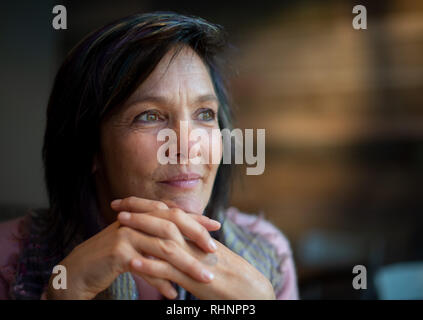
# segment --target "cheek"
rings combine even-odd
[[[209,149],[209,157],[207,165],[210,175],[208,183],[213,184],[220,162],[222,158],[223,150],[222,138],[221,133],[219,129],[209,130],[209,136],[208,143],[203,146],[204,149],[208,147]]]
[[[158,166],[157,158],[157,154],[158,144],[155,136],[149,134],[135,133],[128,137],[123,141],[121,143],[121,151],[122,163],[124,167],[131,168],[141,173],[142,172],[146,175],[151,175],[150,169]]]
[[[217,165],[219,164],[222,158],[223,153],[223,149],[222,136],[220,130],[214,130],[212,134],[212,138],[210,143],[211,147],[211,152],[215,154],[215,157],[213,163]]]
[[[209,132],[209,137],[207,146],[204,146],[204,148],[209,147],[209,159],[210,167],[216,171],[215,169],[219,164],[222,158],[223,152],[222,136],[220,131],[219,129],[215,129]]]
[[[134,132],[130,134],[112,139],[109,140],[109,145],[106,146],[108,156],[105,160],[107,170],[109,177],[113,180],[112,184],[118,183],[122,185],[138,185],[141,183],[146,183],[153,173],[158,164],[156,155],[158,147],[157,141],[155,136],[148,134]]]

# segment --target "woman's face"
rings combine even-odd
[[[94,166],[96,177],[97,195],[100,208],[108,221],[115,221],[116,213],[111,212],[109,204],[113,199],[131,196],[163,201],[170,207],[177,207],[187,212],[202,214],[209,200],[219,164],[180,164],[181,157],[188,159],[190,154],[197,154],[197,151],[190,153],[194,145],[204,151],[207,146],[210,153],[213,147],[221,154],[221,139],[213,144],[211,130],[219,128],[217,117],[218,109],[218,100],[208,70],[198,55],[190,47],[185,47],[171,60],[174,50],[168,52],[149,76],[128,99],[118,111],[102,123],[100,152],[96,155]],[[169,128],[175,131],[177,138],[177,155],[178,164],[160,164],[157,156],[160,146],[166,142],[157,141],[157,135],[161,129]],[[205,129],[209,134],[208,146],[204,143],[188,141],[188,154],[180,148],[181,120],[188,124],[188,135],[193,129],[200,128]]]

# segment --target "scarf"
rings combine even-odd
[[[49,243],[55,239],[45,239],[41,241],[39,236],[46,226],[46,210],[40,209],[38,210],[31,210],[26,218],[26,222],[29,232],[27,237],[22,240],[22,246],[14,281],[10,287],[10,296],[15,299],[40,299],[42,293],[47,286],[53,267],[61,261],[67,253],[60,257],[49,254]],[[222,212],[218,214],[218,219],[221,223],[221,229],[216,232],[212,232],[212,236],[234,252],[246,260],[263,274],[271,283],[276,294],[284,284],[285,277],[281,267],[285,257],[278,255],[274,246],[265,238],[247,228],[238,225],[229,219],[228,220]],[[119,275],[107,289],[97,295],[95,299],[132,300],[137,300],[139,296],[136,284],[130,272],[126,272]],[[196,297],[177,284],[173,284],[178,293],[177,300],[196,300]],[[72,248],[86,239],[87,234],[77,233],[73,241]],[[97,224],[91,221],[86,223]]]

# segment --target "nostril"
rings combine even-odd
[[[182,163],[181,160],[183,155],[181,154],[183,153],[178,152],[176,155],[176,156],[178,163]]]

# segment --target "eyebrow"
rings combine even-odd
[[[133,101],[130,102],[128,106],[135,104],[147,102],[152,102],[157,104],[166,105],[170,105],[172,104],[170,99],[169,99],[164,96],[144,95],[143,97],[137,98]],[[219,106],[218,99],[215,94],[205,94],[197,97],[194,101],[194,103],[201,103],[211,101],[217,102]]]

